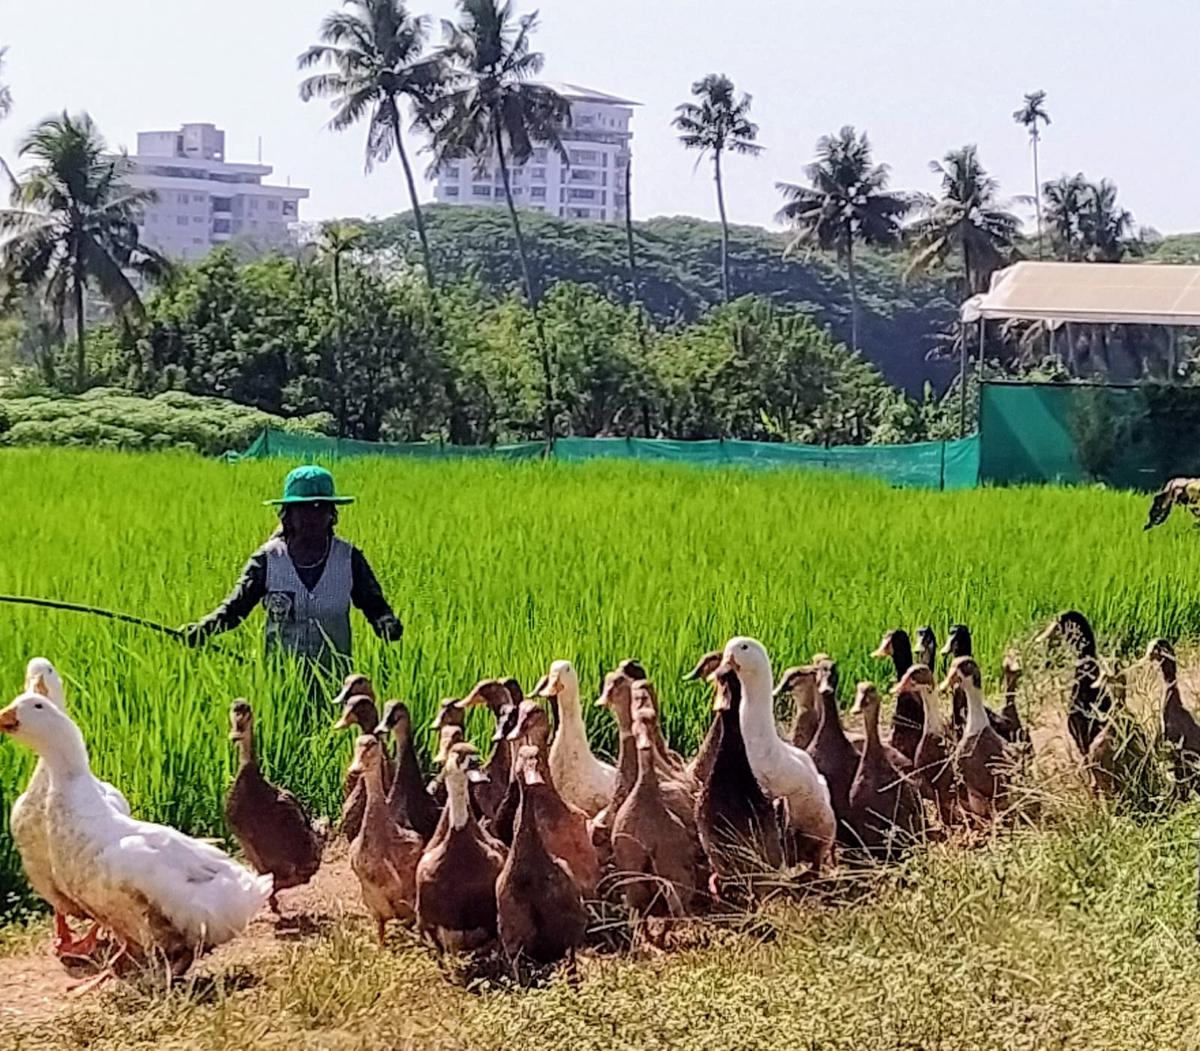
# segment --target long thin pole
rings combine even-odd
[[[967,378],[968,348],[967,343],[969,330],[966,321],[960,321],[960,375],[959,379],[960,385],[960,421],[959,434],[960,438],[966,437],[967,389]]]
[[[182,640],[186,637],[181,630],[130,614],[84,605],[35,597],[11,595],[0,595],[0,602],[4,603],[33,606],[94,615],[121,622],[147,628],[177,639]]]

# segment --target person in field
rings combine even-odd
[[[281,653],[300,659],[326,673],[344,672],[351,657],[350,606],[358,607],[381,640],[389,642],[400,639],[403,627],[393,612],[376,577],[361,551],[335,535],[338,506],[352,503],[354,498],[336,495],[333,477],[328,470],[311,464],[295,468],[285,478],[282,498],[265,502],[279,508],[279,527],[269,540],[251,556],[232,592],[210,615],[182,629],[187,640],[195,646],[211,636],[237,627],[260,603],[266,611],[265,642],[267,653]]]

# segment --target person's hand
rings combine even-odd
[[[197,647],[202,643],[204,636],[199,624],[195,623],[189,623],[181,626],[178,630],[182,641],[187,645],[191,647]]]
[[[378,637],[385,642],[392,642],[399,641],[403,634],[403,626],[396,616],[386,616],[379,619],[374,626]]]

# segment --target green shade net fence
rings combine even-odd
[[[562,438],[555,441],[549,455],[556,460],[574,462],[602,458],[617,458],[702,465],[810,468],[864,474],[877,477],[894,485],[917,488],[948,489],[974,488],[978,480],[980,449],[977,435],[960,440],[899,445],[823,447],[746,441],[683,441],[625,438]],[[436,443],[375,443],[298,434],[268,429],[242,454],[231,454],[232,459],[277,457],[296,461],[366,456],[403,456],[421,458],[456,458],[492,457],[512,460],[533,459],[546,455],[545,443],[529,442],[490,447],[453,446]]]
[[[1102,483],[1121,488],[1152,490],[1173,476],[1200,475],[1200,388],[1153,384],[1121,386],[1078,384],[1028,384],[989,382],[983,385],[980,407],[980,479],[988,483]]]

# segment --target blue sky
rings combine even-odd
[[[1042,176],[1077,171],[1113,179],[1139,222],[1166,232],[1200,229],[1200,202],[1178,176],[1200,168],[1200,128],[1194,114],[1196,43],[1200,38],[1200,5],[1191,0],[1004,0],[737,0],[544,0],[536,43],[547,57],[545,75],[640,100],[635,120],[635,216],[684,213],[716,217],[710,173],[679,147],[669,126],[674,106],[687,97],[691,82],[709,71],[726,72],[751,95],[764,155],[729,162],[729,212],[734,221],[769,225],[779,204],[775,180],[799,180],[818,136],[849,122],[869,132],[879,160],[890,164],[896,188],[934,190],[928,161],[972,141],[1008,196],[1031,192],[1027,139],[1010,116],[1026,91],[1044,87],[1053,123],[1044,135]],[[311,41],[332,0],[88,0],[0,0],[0,45],[9,45],[7,72],[17,106],[0,128],[0,155],[12,161],[16,143],[29,126],[52,111],[88,109],[112,143],[134,147],[136,131],[207,119],[226,128],[229,159],[254,160],[258,138],[278,177],[313,189],[304,217],[389,214],[407,206],[399,167],[362,174],[363,131],[336,136],[324,130],[324,104],[299,102],[295,58]],[[414,8],[437,19],[452,14],[453,0],[416,0]]]

